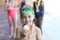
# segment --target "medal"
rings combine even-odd
[[[30,27],[28,25],[24,25],[24,30],[29,30]]]
[[[37,9],[36,12],[39,12],[39,9]]]

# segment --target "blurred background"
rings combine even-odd
[[[44,34],[43,32],[44,37],[43,35],[44,39],[42,40],[60,40],[60,7],[59,3],[60,5],[60,0],[44,0],[44,3],[45,7],[44,5],[45,9],[43,20],[42,27]]]
[[[43,0],[44,2],[44,14],[42,23],[42,27],[43,35],[42,33],[43,40],[60,40],[60,4],[59,6],[60,2],[59,0]],[[8,38],[9,32],[8,34],[9,30],[9,26],[6,12],[4,6],[5,8],[4,4],[5,6],[5,0],[0,0],[0,40],[10,40]]]

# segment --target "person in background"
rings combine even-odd
[[[20,13],[21,19],[22,27],[16,29],[17,33],[16,31],[16,36],[15,40],[42,40],[41,31],[37,26],[36,27],[33,21],[35,16],[33,9],[27,6],[27,7],[22,8]]]
[[[44,13],[44,2],[41,0],[36,0],[38,1],[34,2],[34,6],[33,9],[34,7],[35,16],[35,20],[34,20],[37,27],[39,27],[41,30],[42,32],[41,24],[42,26],[42,21]]]
[[[28,6],[32,8],[32,10],[34,5],[32,4],[37,0],[22,0],[21,5],[20,9],[21,7],[21,9],[26,6]]]
[[[10,35],[9,33],[9,38],[13,38],[11,37],[15,38],[16,34],[17,21],[17,0],[7,0],[6,5],[7,17],[8,17],[9,27],[10,33],[9,31]]]

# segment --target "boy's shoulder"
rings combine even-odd
[[[20,31],[21,32],[22,31],[22,27],[18,27],[17,26],[16,31]]]
[[[41,32],[40,28],[36,26],[35,27],[36,32]]]

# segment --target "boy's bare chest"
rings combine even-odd
[[[36,40],[36,31],[34,29],[30,35],[26,35],[25,37],[21,37],[20,40]]]

